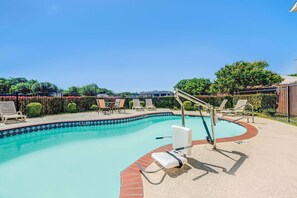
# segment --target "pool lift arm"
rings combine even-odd
[[[181,90],[177,89],[175,89],[174,94],[175,99],[178,101],[181,106],[182,122],[182,126],[185,127],[185,120],[184,107],[182,102],[180,98],[183,98],[201,106],[207,110],[209,111],[211,119],[211,123],[212,141],[210,142],[213,146],[214,149],[216,149],[216,141],[214,129],[215,124],[217,120],[215,113],[214,107],[210,104],[203,101]],[[207,130],[208,130],[206,124],[204,120],[203,119],[203,123],[206,129]]]

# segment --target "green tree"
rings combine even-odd
[[[15,85],[12,85],[10,88],[10,93],[14,93],[18,92],[23,94],[27,94],[31,93],[31,84],[27,82],[22,82]]]
[[[96,96],[99,92],[99,88],[96,84],[92,83],[93,84],[84,85],[86,86],[81,87],[81,91],[83,95],[88,96]]]
[[[134,92],[121,92],[116,94],[120,96],[121,97],[125,97],[123,98],[127,97],[130,97],[134,95],[138,95],[138,93]]]
[[[105,88],[99,88],[98,92],[99,91],[98,93],[101,93],[109,95],[114,95],[113,91],[110,90]]]
[[[81,93],[86,96],[95,96],[100,93],[102,94],[106,94],[111,95],[114,93],[110,90],[105,88],[100,88],[94,83],[86,85],[82,87],[81,88]]]
[[[14,78],[10,77],[8,80],[11,85],[15,85],[19,83],[24,83],[29,81],[25,78],[21,77]]]
[[[296,74],[289,74],[289,76],[297,76],[297,72]]]
[[[185,79],[178,82],[174,87],[186,92],[192,95],[207,95],[209,94],[209,90],[212,83],[211,82],[209,79],[201,78],[194,78],[192,79]]]
[[[70,87],[63,92],[63,95],[68,96],[77,96],[81,95],[81,89],[79,87],[75,86],[72,86]]]
[[[36,94],[50,95],[48,94],[53,93],[54,93],[58,91],[58,87],[55,85],[51,83],[47,82],[42,82],[38,83],[35,83],[32,87],[32,92]]]
[[[0,78],[0,93],[8,93],[10,88],[10,84],[8,82],[6,78]]]
[[[248,62],[243,61],[239,61],[234,63],[230,65],[226,65],[226,66],[215,73],[217,78],[212,86],[211,85],[210,91],[213,93],[219,92],[222,93],[229,93],[233,94],[238,91],[257,86],[269,86],[279,83],[283,80],[281,76],[271,71],[266,69],[268,67],[268,63],[264,61]]]

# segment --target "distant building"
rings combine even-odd
[[[97,98],[108,98],[109,96],[107,94],[101,93],[99,94],[97,94]]]
[[[290,84],[297,83],[297,77],[295,76],[282,76],[284,75],[280,76],[284,79],[280,84],[281,85]]]
[[[238,92],[238,94],[247,94],[264,93],[275,93],[277,89],[278,86],[282,86],[286,85],[293,84],[297,83],[297,77],[293,76],[291,76],[281,75],[281,76],[284,80],[280,83],[279,84],[275,84],[269,87],[261,86],[259,86],[244,90]]]
[[[139,97],[153,97],[151,98],[155,97],[159,97],[172,96],[174,95],[173,92],[169,91],[160,91],[154,90],[156,91],[141,92],[139,93]]]

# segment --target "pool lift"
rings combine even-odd
[[[192,102],[202,107],[209,112],[211,120],[211,134],[203,116],[202,115],[201,110],[199,107],[198,109],[200,113],[202,119],[203,125],[205,129],[207,134],[206,139],[208,143],[212,144],[214,150],[215,148],[216,150],[216,142],[215,133],[215,129],[214,127],[219,120],[215,113],[215,111],[214,107],[210,104],[203,101],[183,91],[178,89],[175,89],[174,94],[175,99],[178,101],[181,106],[182,122],[182,126],[185,127],[185,116],[183,103],[180,98],[183,98]]]

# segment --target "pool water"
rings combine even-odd
[[[171,135],[171,125],[181,125],[181,116],[156,116],[126,123],[109,125],[73,127],[54,129],[0,139],[0,197],[7,198],[83,198],[102,197],[106,198],[119,196],[120,186],[120,172],[148,152],[163,145],[170,143],[170,139],[155,140],[155,137]],[[215,128],[216,130],[216,137],[229,137],[243,134],[247,130],[239,125],[225,121],[220,121]],[[200,117],[186,117],[186,126],[192,128],[193,132],[193,139],[205,139],[206,134]],[[205,117],[206,122],[210,125],[210,119]]]

